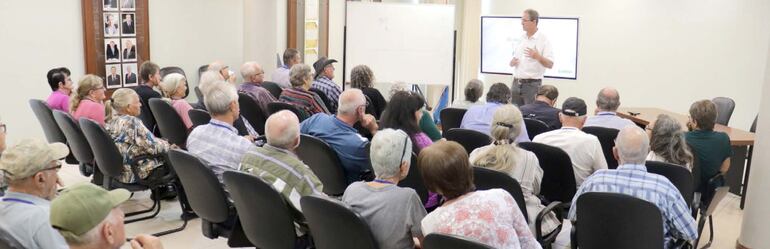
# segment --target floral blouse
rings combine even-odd
[[[145,127],[140,119],[136,117],[128,115],[120,115],[115,117],[107,123],[105,128],[107,132],[113,139],[123,157],[124,167],[123,173],[117,180],[126,183],[133,183],[138,180],[131,170],[129,162],[132,158],[147,155],[157,155],[165,153],[169,150],[170,145],[167,141],[157,138]],[[146,178],[152,170],[164,164],[163,159],[144,159],[139,162],[139,178],[142,179]]]

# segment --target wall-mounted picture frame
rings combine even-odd
[[[105,62],[108,63],[117,63],[121,61],[121,43],[120,39],[115,38],[113,39],[106,39],[104,40],[105,46]]]
[[[137,55],[136,38],[122,38],[121,41],[121,57],[123,62],[135,62],[137,59]]]
[[[135,0],[120,0],[120,10],[123,11],[135,11]]]
[[[105,78],[106,85],[108,89],[112,89],[119,88],[123,86],[122,68],[121,64],[106,64],[105,66],[105,70],[107,74]]]
[[[131,64],[122,64],[123,80],[123,87],[133,87],[138,86],[138,82],[139,82],[138,78],[137,69],[137,64],[133,63]]]
[[[104,19],[104,36],[107,37],[119,37],[121,33],[120,32],[120,24],[119,22],[120,18],[119,13],[115,12],[106,12],[102,15],[104,16],[103,21]]]
[[[135,36],[136,34],[136,28],[135,15],[136,14],[132,13],[121,12],[120,16],[121,18],[121,34],[124,36]]]

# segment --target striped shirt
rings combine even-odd
[[[256,148],[256,145],[252,143],[244,137],[238,135],[237,130],[231,125],[215,119],[211,119],[210,123],[196,127],[189,135],[187,141],[187,150],[201,159],[215,174],[222,184],[222,174],[228,170],[238,170],[242,158],[245,153]]]
[[[302,87],[295,87],[291,88],[284,89],[279,99],[280,101],[291,104],[297,108],[301,114],[306,118],[311,116],[317,113],[329,113],[325,106],[318,95],[314,93],[301,88]]]
[[[626,164],[620,166],[615,170],[602,169],[596,172],[584,181],[573,198],[568,218],[573,221],[577,220],[576,213],[576,205],[578,197],[583,193],[592,192],[605,192],[626,194],[650,202],[659,208],[663,217],[664,231],[664,248],[669,248],[676,238],[688,240],[693,240],[697,238],[696,226],[694,219],[691,215],[687,204],[676,187],[664,176],[648,173],[644,165],[636,165]]]
[[[342,91],[339,86],[330,79],[325,76],[319,76],[312,84],[311,88],[319,90],[325,94],[329,101],[329,103],[326,103],[330,109],[335,113],[338,105],[339,94],[340,95]]]

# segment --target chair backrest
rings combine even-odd
[[[474,149],[484,146],[489,145],[494,141],[489,135],[479,132],[475,130],[460,128],[454,128],[444,132],[444,136],[447,140],[451,141],[455,141],[461,144],[466,150],[469,155]]]
[[[53,117],[52,111],[48,105],[44,101],[36,99],[30,99],[29,104],[34,114],[38,120],[42,127],[47,140],[50,143],[58,142],[62,143],[66,143],[66,138],[61,130],[58,126]]]
[[[208,64],[204,65],[203,65],[199,67],[198,72],[199,84],[200,82],[200,78],[202,74],[208,70]]]
[[[613,169],[617,168],[618,164],[617,160],[615,158],[612,150],[615,145],[615,139],[620,130],[610,128],[602,127],[590,126],[592,127],[583,127],[582,131],[595,136],[599,139],[606,162],[609,169]]]
[[[677,188],[688,206],[692,206],[694,190],[693,174],[684,167],[679,165],[656,161],[646,161],[647,172],[664,176]]]
[[[204,104],[203,100],[204,96],[203,96],[202,92],[198,86],[195,86],[194,89],[194,91],[198,100],[199,105],[200,104]],[[206,107],[204,106],[203,106],[204,108]]]
[[[541,183],[541,188],[540,193],[549,201],[571,202],[576,192],[576,185],[574,173],[571,161],[568,154],[559,148],[539,143],[529,142],[522,142],[517,145],[523,149],[533,152],[539,160],[540,166],[543,170],[543,177]]]
[[[188,111],[188,114],[193,124],[192,128],[194,129],[196,127],[200,125],[208,124],[211,119],[211,118],[210,114],[206,111],[198,109],[192,109]]]
[[[431,233],[426,236],[422,244],[422,248],[427,249],[443,249],[447,248],[460,249],[493,249],[494,247],[489,246],[485,244],[475,241],[469,238],[457,235],[444,234],[438,233]]]
[[[309,117],[299,111],[299,109],[292,105],[288,103],[282,102],[271,102],[273,103],[268,103],[268,108],[270,116],[271,115],[279,111],[284,110],[289,110],[293,112],[298,117],[300,122],[301,122]]]
[[[758,115],[756,115],[754,120],[750,128],[750,132],[756,132],[756,128],[758,119]]]
[[[477,167],[473,167],[474,175],[474,184],[477,190],[486,190],[495,188],[499,188],[504,190],[511,194],[514,199],[517,203],[525,219],[529,218],[527,211],[523,193],[520,185],[517,180],[504,173],[489,169]]]
[[[467,109],[457,108],[446,108],[440,111],[440,120],[443,131],[447,131],[454,128],[459,128],[464,115],[467,111]]]
[[[263,111],[258,104],[253,98],[248,95],[244,93],[238,93],[239,97],[238,102],[239,102],[240,110],[241,115],[250,123],[257,133],[261,134],[265,134],[265,123],[268,116]]]
[[[53,115],[57,124],[61,129],[67,140],[70,150],[78,162],[85,164],[92,164],[94,160],[94,156],[89,144],[79,126],[69,114],[58,110],[54,110]]]
[[[189,94],[190,89],[189,86],[189,78],[188,80],[186,74],[182,68],[174,66],[169,66],[160,69],[160,73],[161,77],[162,78],[169,74],[174,73],[178,73],[182,75],[187,79],[185,82],[186,88],[185,93],[183,98],[186,98]]]
[[[548,131],[552,130],[545,122],[532,118],[523,118],[527,131],[530,140],[533,140],[535,136]]]
[[[577,233],[572,242],[582,249],[603,248],[620,248],[637,249],[662,248],[664,243],[663,220],[660,209],[652,203],[625,194],[590,192],[579,196],[577,200],[577,221],[573,230]]]
[[[336,110],[332,110],[332,106],[330,102],[331,101],[328,97],[322,90],[315,88],[311,88],[310,91],[317,94],[323,103],[319,103],[319,104],[323,104],[330,113],[336,113]]]
[[[113,140],[99,124],[87,118],[81,118],[79,121],[80,126],[93,153],[97,165],[99,169],[106,177],[115,178],[120,176],[123,171],[123,157]]]
[[[203,162],[195,156],[187,152],[177,149],[172,149],[168,154],[171,164],[187,194],[187,199],[194,212],[201,218],[214,223],[221,223],[227,221],[230,210],[227,197],[222,185],[217,178],[211,169],[207,168]]]
[[[334,150],[326,143],[320,139],[309,135],[301,134],[300,143],[296,150],[297,155],[315,174],[323,184],[323,192],[331,196],[341,196],[344,192],[347,186],[347,182],[343,168],[339,158]]]
[[[315,244],[318,249],[356,249],[379,248],[368,225],[360,216],[340,203],[322,197],[312,196],[305,196],[300,199],[301,206],[308,223]]]
[[[277,100],[279,98],[283,90],[277,83],[268,81],[265,81],[261,83],[261,86],[268,90]]]
[[[716,123],[721,124],[727,126],[729,122],[735,108],[735,102],[733,99],[726,97],[717,97],[711,100],[716,106],[717,112],[717,116]]]
[[[398,182],[398,186],[402,187],[406,187],[414,189],[420,198],[423,204],[428,200],[428,191],[424,184],[420,171],[420,167],[417,163],[417,155],[413,152],[412,154],[410,168],[407,176],[402,180]]]
[[[157,125],[164,139],[168,140],[172,144],[185,148],[188,134],[187,128],[179,115],[173,107],[166,100],[159,98],[154,98],[149,100],[149,107],[157,123]]]

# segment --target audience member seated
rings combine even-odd
[[[426,216],[421,222],[423,234],[440,233],[458,235],[468,237],[495,248],[542,248],[528,227],[526,219],[513,198],[509,193],[501,189],[495,189],[480,191],[475,191],[473,171],[469,164],[468,155],[460,144],[452,141],[439,141],[423,150],[418,157],[418,162],[425,185],[428,190],[441,194],[445,200],[444,204]]]
[[[434,142],[443,139],[441,132],[436,125],[436,124],[427,108],[423,110],[422,118],[419,121],[419,125],[421,130]],[[399,82],[392,85],[390,93],[390,99],[396,93],[402,91],[411,91],[406,88],[406,84],[402,82]]]
[[[336,113],[339,97],[342,91],[340,87],[333,81],[335,68],[332,64],[338,61],[333,59],[328,59],[325,57],[320,57],[313,65],[316,73],[311,88],[318,90],[323,93],[328,100],[326,104],[331,113]]]
[[[222,76],[223,80],[232,84],[234,84],[237,77],[230,69],[229,71],[229,66],[225,65],[221,60],[217,60],[215,61],[210,63],[207,68],[207,71],[217,72],[218,73]]]
[[[164,97],[170,103],[182,120],[188,130],[192,127],[192,123],[187,112],[193,108],[184,98],[185,92],[187,88],[186,79],[182,74],[176,73],[172,73],[165,76],[162,81],[160,87]]]
[[[533,138],[533,142],[541,143],[560,148],[568,154],[571,160],[577,186],[579,187],[586,178],[596,171],[602,169],[607,169],[607,163],[600,143],[597,137],[593,135],[585,133],[581,130],[586,119],[587,108],[585,102],[581,99],[574,97],[569,97],[563,104],[559,117],[562,124],[562,128],[540,134]]]
[[[310,67],[304,64],[296,64],[291,70],[290,79],[292,87],[283,90],[278,100],[294,105],[298,109],[301,114],[307,117],[317,113],[329,113],[324,103],[316,93],[309,91],[313,77],[312,72]]]
[[[728,135],[722,132],[714,132],[714,128],[717,115],[716,105],[711,100],[701,100],[692,104],[689,110],[690,119],[687,125],[690,131],[685,134],[685,138],[693,153],[696,158],[701,175],[701,181],[704,185],[701,186],[695,191],[703,193],[705,184],[710,179],[719,174],[726,174],[730,166],[730,158],[733,153]],[[715,184],[723,184],[720,181]]]
[[[299,226],[297,231],[303,234],[308,230],[301,212],[300,197],[310,195],[320,195],[324,197],[322,184],[313,171],[298,158],[294,151],[300,145],[299,118],[292,111],[282,110],[272,115],[267,119],[265,129],[267,144],[262,147],[253,148],[243,156],[241,170],[259,177],[274,187],[284,198],[294,212],[295,221]]]
[[[460,128],[476,130],[485,134],[490,134],[490,128],[493,116],[496,110],[503,105],[508,104],[511,97],[511,90],[503,83],[495,83],[490,88],[486,96],[486,104],[470,107],[462,119]],[[530,141],[526,128],[526,125],[522,124],[522,133],[516,138],[515,142],[526,142]]]
[[[543,175],[538,159],[534,153],[520,148],[514,142],[515,138],[520,134],[523,121],[521,113],[514,105],[508,104],[499,108],[494,115],[490,132],[494,140],[493,144],[475,149],[469,156],[469,160],[472,166],[487,168],[505,173],[516,179],[520,184],[524,195],[530,223],[530,230],[535,233],[535,221],[538,214],[545,208],[538,196]],[[560,224],[554,213],[549,213],[544,219],[542,225],[542,234],[547,234],[553,231]]]
[[[312,116],[301,123],[301,133],[316,137],[326,142],[337,153],[345,172],[348,184],[361,179],[361,175],[365,170],[369,168],[369,161],[365,148],[368,141],[365,137],[361,136],[353,126],[358,123],[372,134],[375,135],[379,128],[377,122],[373,116],[364,112],[366,104],[365,95],[358,89],[349,89],[340,94],[340,101],[337,114],[333,115],[321,113]]]
[[[352,210],[362,216],[369,226],[380,248],[415,248],[413,237],[422,242],[423,236],[420,222],[425,217],[426,212],[417,193],[412,189],[397,186],[398,182],[407,176],[410,167],[418,167],[411,164],[412,144],[409,136],[401,130],[383,129],[376,134],[371,143],[370,156],[376,179],[370,182],[354,182],[346,189],[342,199]]]
[[[219,84],[228,84],[224,79],[221,74],[215,71],[206,71],[201,74],[199,88],[202,94],[201,98],[194,108],[205,110],[207,110],[205,103],[205,97],[208,90]],[[239,135],[246,136],[258,137],[259,135],[250,123],[246,119],[239,115],[239,116],[232,125],[238,129]]]
[[[660,209],[664,223],[664,243],[663,248],[671,248],[672,244],[676,239],[693,240],[697,239],[696,227],[694,219],[690,214],[687,202],[683,198],[677,188],[664,176],[647,172],[645,164],[645,158],[648,153],[649,142],[647,134],[640,128],[636,126],[627,126],[620,130],[616,140],[616,144],[612,151],[619,162],[618,168],[613,170],[605,169],[598,171],[588,178],[581,186],[574,197],[568,216],[569,220],[580,222],[577,216],[577,201],[581,194],[592,192],[607,192],[625,194],[647,201],[655,205]]]
[[[541,85],[538,91],[534,102],[520,107],[524,118],[533,118],[544,122],[552,129],[559,129],[562,125],[559,119],[559,109],[554,107],[556,103],[559,94],[557,88],[552,85]]]
[[[408,91],[400,91],[391,96],[392,103],[398,103],[391,105],[387,105],[382,117],[379,121],[383,128],[389,128],[401,130],[407,133],[414,144],[413,151],[417,153],[424,148],[434,143],[425,133],[421,131],[418,122],[422,117],[423,113],[422,109],[425,105],[424,99],[418,94]]]
[[[62,165],[59,160],[70,154],[67,146],[61,143],[48,144],[37,140],[25,139],[7,149],[0,158],[0,168],[4,173],[4,177],[9,185],[8,191],[0,203],[0,228],[21,244],[25,248],[68,248],[64,239],[52,228],[48,218],[49,214],[50,201],[56,196],[59,179],[57,174]]]
[[[240,73],[244,80],[244,82],[239,86],[238,91],[244,93],[252,98],[259,106],[259,107],[265,115],[269,114],[268,104],[276,101],[275,97],[266,89],[261,86],[264,78],[264,71],[260,65],[255,62],[245,62],[240,69]]]
[[[272,81],[276,83],[280,86],[285,89],[291,87],[290,80],[290,73],[291,69],[294,65],[302,63],[301,57],[298,50],[294,48],[287,48],[283,54],[283,63],[285,64],[278,68],[273,72],[272,77]]]
[[[79,82],[75,94],[70,100],[70,106],[72,115],[75,120],[79,120],[81,118],[86,118],[96,122],[103,126],[105,125],[105,106],[102,102],[106,99],[105,92],[106,92],[102,78],[90,74],[83,77]]]
[[[113,139],[124,159],[124,167],[122,175],[117,180],[124,183],[135,183],[140,179],[144,179],[153,174],[164,175],[169,170],[164,163],[164,159],[157,157],[140,160],[137,164],[139,169],[138,176],[134,175],[129,164],[134,157],[143,156],[160,156],[164,154],[171,148],[177,147],[170,145],[167,141],[155,137],[141,122],[138,117],[140,114],[142,104],[137,93],[133,90],[128,88],[123,88],[115,91],[112,96],[112,100],[108,103],[111,108],[110,112],[117,112],[107,123],[105,128],[107,132]]]
[[[47,104],[51,109],[55,110],[59,110],[65,112],[69,112],[69,96],[73,89],[73,85],[72,81],[70,77],[69,70],[65,68],[55,68],[48,71],[47,76],[48,83],[51,88],[52,92],[47,99]]]
[[[597,107],[595,111],[595,115],[587,119],[584,126],[594,126],[610,128],[619,130],[626,126],[631,125],[635,126],[637,125],[630,120],[617,116],[616,112],[620,104],[620,97],[618,92],[615,88],[607,87],[598,92],[596,103]]]
[[[140,98],[141,102],[141,120],[147,129],[151,131],[154,135],[159,136],[159,129],[156,128],[156,121],[149,107],[149,100],[153,98],[162,98],[161,94],[153,89],[155,87],[159,87],[161,82],[160,67],[156,64],[150,61],[146,61],[140,65],[140,76],[143,83],[136,87],[134,89]]]
[[[228,170],[238,170],[243,155],[248,151],[256,148],[253,136],[239,136],[236,129],[233,126],[234,121],[239,117],[239,110],[238,95],[235,89],[232,85],[225,83],[220,83],[212,86],[206,91],[205,100],[206,105],[211,116],[211,120],[208,124],[197,126],[189,135],[187,141],[187,149],[191,154],[195,155],[203,161],[207,167],[211,168],[222,184],[222,174]]]
[[[51,224],[66,239],[66,243],[73,249],[114,249],[121,248],[126,241],[126,233],[124,225],[124,214],[119,205],[131,198],[131,193],[124,189],[117,189],[108,191],[90,183],[79,183],[64,190],[51,204],[51,211],[50,220]],[[130,241],[131,249],[163,249],[160,238],[144,234],[138,234]]]
[[[471,79],[466,85],[464,91],[465,100],[458,99],[453,102],[451,106],[453,108],[469,109],[472,106],[479,105],[483,105],[487,102],[479,99],[482,97],[483,91],[483,82],[477,79]]]
[[[381,115],[388,103],[378,89],[372,87],[375,80],[372,70],[366,65],[358,65],[351,70],[350,77],[351,77],[350,81],[351,87],[360,89],[367,98],[368,105],[367,106],[367,112],[379,120]]]
[[[650,151],[646,159],[650,161],[658,161],[670,163],[686,167],[688,170],[692,170],[693,156],[685,140],[685,134],[680,123],[671,117],[665,114],[660,114],[656,119],[650,137]]]

